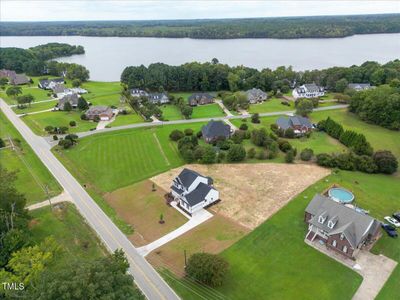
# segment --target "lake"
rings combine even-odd
[[[335,66],[349,66],[371,60],[383,63],[400,57],[400,34],[372,34],[370,35],[359,35],[343,38],[321,39],[293,39],[289,40],[267,39],[246,39],[212,40],[161,38],[106,37],[58,36],[12,36],[0,37],[1,47],[15,47],[26,48],[51,42],[58,42],[84,46],[86,51],[85,55],[79,55],[57,59],[58,61],[78,63],[87,67],[90,71],[90,80],[109,81],[118,81],[123,70],[126,66],[147,65],[158,62],[174,65],[195,61],[203,62],[210,61],[215,57],[221,62],[232,66],[243,65],[260,69],[291,65],[296,70],[320,69]]]

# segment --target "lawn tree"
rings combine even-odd
[[[242,145],[238,144],[233,144],[228,151],[227,156],[227,160],[230,162],[237,162],[242,161],[245,159],[246,155],[246,151],[244,147]]]
[[[343,93],[347,87],[349,83],[346,78],[341,78],[343,79],[338,80],[335,85],[335,91],[341,93]]]
[[[3,139],[1,137],[0,139],[0,148],[6,147],[4,146],[6,145]]]
[[[79,87],[81,85],[81,81],[79,79],[76,79],[72,80],[72,86],[75,87]]]
[[[185,270],[188,276],[203,283],[213,287],[217,287],[222,285],[224,281],[226,275],[229,268],[228,262],[223,258],[217,255],[206,253],[194,253],[189,259]]]
[[[186,118],[184,119],[190,119],[193,112],[193,108],[191,106],[185,105],[181,107],[181,111],[182,115]]]
[[[4,89],[6,84],[8,83],[8,78],[6,77],[0,77],[0,85],[2,89]]]
[[[306,161],[310,161],[312,158],[314,154],[313,150],[309,148],[306,148],[301,151],[300,156],[301,160]]]
[[[75,127],[76,125],[76,121],[72,120],[69,122],[69,124],[71,127]]]
[[[296,114],[306,117],[313,111],[314,105],[312,100],[304,98],[303,98],[296,101]]]
[[[13,86],[8,88],[7,87],[6,94],[6,95],[15,99],[17,96],[22,94],[22,88],[17,86]]]
[[[78,100],[77,106],[80,111],[85,110],[89,108],[89,106],[87,102],[83,97],[79,97]]]
[[[252,123],[256,123],[256,124],[260,123],[259,114],[257,113],[253,114],[251,117],[251,121]]]
[[[68,102],[67,101],[64,105],[63,110],[68,112],[72,110],[72,105]]]
[[[208,145],[204,147],[204,152],[202,156],[201,161],[204,164],[211,164],[215,162],[216,160],[216,152],[212,146],[210,145]]]
[[[396,172],[398,167],[398,162],[396,158],[392,153],[392,152],[386,150],[384,151],[378,151],[373,154],[373,159],[377,167],[378,172],[384,173],[387,174],[392,174]]]
[[[177,130],[174,130],[170,133],[169,138],[173,141],[177,141],[182,138],[184,137],[184,133],[182,131],[175,129]]]
[[[30,94],[25,94],[27,95],[23,95],[19,96],[16,98],[18,103],[21,104],[29,104],[30,107],[30,105],[34,100],[34,96],[33,96]]]

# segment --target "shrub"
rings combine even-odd
[[[291,150],[287,151],[285,155],[285,162],[288,163],[293,163],[295,156],[295,152],[292,148]]]
[[[45,127],[45,131],[49,133],[50,133],[54,131],[54,127],[50,125],[49,125]]]
[[[265,128],[260,128],[262,129],[254,129],[251,133],[251,140],[254,145],[259,146],[266,146],[267,143],[270,138],[269,137],[267,132]]]
[[[177,141],[184,137],[184,133],[182,131],[178,130],[174,130],[170,133],[169,138],[173,141]]]
[[[247,157],[251,159],[255,157],[256,153],[256,152],[255,148],[250,148],[247,152]]]
[[[321,153],[316,156],[316,161],[319,166],[327,167],[331,168],[336,167],[335,162],[335,161],[332,157],[332,156],[326,153]]]
[[[1,137],[0,140],[0,148],[1,148],[5,147],[5,143],[3,139]]]
[[[218,153],[217,160],[218,162],[222,162],[225,158],[226,157],[225,153],[221,151],[221,152]]]
[[[65,140],[70,140],[74,143],[77,141],[78,137],[76,134],[69,134],[65,136]]]
[[[201,130],[197,132],[196,135],[197,138],[201,138],[202,136],[202,131]]]
[[[204,147],[204,152],[201,161],[204,164],[211,164],[215,162],[216,160],[216,152],[212,146],[208,145]]]
[[[265,152],[262,148],[257,154],[256,157],[257,159],[262,160],[266,159],[267,157],[266,150]]]
[[[239,144],[242,143],[242,142],[245,137],[245,133],[244,131],[236,130],[232,136],[231,135],[231,139],[235,144]]]
[[[227,160],[230,162],[237,162],[242,161],[245,159],[246,155],[246,151],[242,145],[238,144],[233,144],[228,151],[227,156]]]
[[[252,115],[251,118],[251,122],[256,124],[260,123],[259,115],[260,114],[256,113]]]
[[[306,148],[301,151],[300,156],[301,160],[306,161],[310,161],[313,156],[313,154],[314,154],[312,149]]]
[[[88,119],[85,113],[82,113],[80,117],[81,120],[87,120]]]
[[[54,141],[58,140],[58,136],[57,135],[53,135],[53,139]]]
[[[62,139],[64,140],[60,140],[58,144],[60,146],[64,148],[65,149],[66,149],[70,148],[73,144],[73,142],[69,139]]]
[[[216,144],[219,149],[224,150],[228,150],[231,146],[233,143],[233,141],[231,140],[220,140],[222,141],[218,141],[217,144]]]
[[[72,120],[72,121],[69,122],[69,124],[71,127],[75,127],[76,126],[76,122]]]
[[[396,172],[398,167],[398,162],[396,158],[390,151],[385,150],[383,151],[378,151],[374,153],[373,158],[374,161],[377,167],[377,171],[381,173],[390,174],[392,174]]]
[[[194,159],[197,160],[201,160],[203,157],[204,152],[204,148],[202,146],[198,146],[194,149],[193,156],[194,154]]]
[[[100,117],[97,115],[95,115],[93,121],[95,122],[99,122],[100,121]]]
[[[377,167],[372,157],[371,156],[363,155],[361,156],[356,156],[355,158],[355,162],[357,170],[367,173],[373,173],[377,171]]]
[[[194,133],[192,129],[189,128],[184,130],[184,134],[187,136],[190,136],[194,134],[192,133]]]
[[[282,139],[280,139],[276,142],[278,142],[278,146],[280,150],[286,153],[287,152],[292,149],[292,148],[291,144],[287,141]]]
[[[63,134],[67,132],[68,131],[68,127],[64,126],[60,126],[62,127],[57,128],[57,132],[61,134]]]
[[[222,285],[228,270],[229,266],[228,262],[223,258],[217,255],[206,253],[195,253],[189,258],[188,263],[186,267],[186,272],[188,276],[205,284],[215,287]]]
[[[284,135],[285,137],[290,138],[294,138],[295,136],[294,130],[291,128],[289,128],[285,130]]]
[[[244,130],[244,131],[248,130],[248,125],[244,123],[242,123],[239,128],[240,130]]]

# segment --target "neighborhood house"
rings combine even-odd
[[[313,83],[311,84],[305,84],[301,86],[294,89],[292,93],[292,94],[295,99],[302,98],[313,98],[320,97],[324,96],[325,92],[324,93],[324,88]]]
[[[67,94],[60,98],[59,99],[57,106],[59,110],[64,110],[65,108],[65,104],[68,102],[71,106],[72,108],[76,108],[78,104],[78,95],[76,94]]]
[[[130,92],[132,97],[142,97],[140,96],[148,97],[148,93],[145,91],[140,89],[134,88],[135,89],[131,89]]]
[[[0,70],[0,77],[6,77],[11,85],[19,85],[26,84],[30,83],[30,80],[26,75],[22,74],[16,74],[16,72],[12,70],[8,70],[2,69],[4,70]]]
[[[247,100],[248,100],[250,104],[253,104],[265,101],[266,99],[267,101],[267,93],[264,92],[260,89],[253,88],[251,89],[246,91]]]
[[[48,79],[40,80],[38,86],[38,87],[42,89],[49,90],[53,89],[56,85],[60,84],[64,84],[65,83],[64,78],[55,78],[53,79]]]
[[[231,130],[230,126],[221,121],[217,121],[211,120],[211,121],[202,127],[202,136],[205,142],[210,143],[219,139],[225,139],[229,138],[231,134]]]
[[[162,104],[169,103],[169,99],[167,95],[168,94],[162,93],[151,93],[147,95],[149,96],[148,97],[149,101],[155,104]]]
[[[190,106],[195,106],[200,105],[209,104],[214,102],[214,96],[208,93],[195,93],[188,97],[188,102]]]
[[[297,135],[302,135],[312,130],[313,128],[312,124],[311,123],[308,118],[300,116],[294,115],[296,116],[283,117],[283,116],[277,119],[276,124],[277,125],[279,129],[281,129],[285,131],[290,128],[293,129],[294,133]]]
[[[173,180],[171,188],[171,193],[175,201],[177,201],[180,207],[191,215],[197,211],[210,205],[214,203],[219,200],[219,193],[213,186],[213,182],[212,178],[203,176],[196,172],[185,168],[177,177]]]
[[[88,119],[90,120],[94,120],[97,118],[102,121],[109,121],[113,116],[113,111],[110,107],[104,106],[92,106],[87,110],[85,114]]]
[[[305,222],[308,223],[308,231],[305,238],[311,241],[318,240],[325,244],[327,248],[342,254],[347,257],[354,259],[361,248],[376,241],[380,231],[380,223],[372,217],[345,206],[327,197],[317,194],[308,205],[305,211]]]
[[[348,83],[348,88],[353,90],[358,91],[368,90],[376,87],[372,86],[368,83],[350,83],[349,85]]]

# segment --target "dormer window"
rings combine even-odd
[[[323,217],[324,216],[319,216],[318,221],[319,223],[323,224],[325,220]]]
[[[340,240],[343,240],[344,239],[344,235],[343,232],[340,236]]]
[[[328,226],[331,230],[334,226],[335,224],[333,221],[329,220],[328,225]]]

